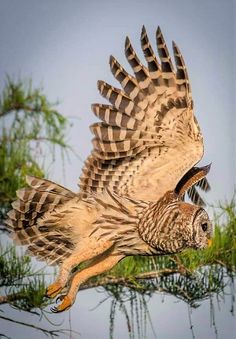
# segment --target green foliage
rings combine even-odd
[[[14,81],[8,77],[0,99],[0,120],[1,124],[0,135],[0,208],[3,214],[15,196],[15,191],[25,185],[25,179],[26,173],[40,177],[45,176],[45,158],[47,158],[47,164],[54,161],[55,149],[56,146],[65,152],[69,147],[66,143],[65,133],[68,123],[67,119],[61,115],[47,99],[41,89],[33,89],[31,81]]]
[[[14,246],[10,245],[2,247],[0,243],[0,303],[1,307],[0,312],[0,321],[4,320],[39,331],[43,334],[52,338],[66,335],[74,331],[62,329],[60,324],[55,324],[50,320],[46,314],[45,307],[49,305],[52,302],[44,297],[46,287],[45,274],[41,271],[33,269],[32,261],[31,258],[26,255],[17,253]],[[21,321],[19,319],[5,316],[5,315],[9,309],[7,307],[4,311],[4,305],[9,305],[21,311],[29,312],[37,317],[36,321],[33,323]],[[43,317],[48,320],[52,329],[43,328],[39,326],[39,320]],[[7,336],[0,332],[0,338]]]
[[[1,290],[5,289],[4,290],[6,297],[6,302],[11,304],[20,309],[26,311],[31,311],[36,308],[42,308],[48,304],[48,300],[45,300],[44,295],[46,286],[43,274],[38,272],[34,271],[32,267],[32,263],[30,257],[24,255],[20,255],[16,253],[16,248],[10,245],[4,249],[3,247],[0,247],[0,286]]]
[[[60,150],[62,156],[71,148],[67,145],[65,135],[68,124],[68,120],[55,109],[53,104],[48,101],[41,88],[33,88],[31,81],[16,81],[7,77],[4,89],[0,98],[0,224],[15,197],[16,190],[26,185],[25,176],[29,174],[44,178],[47,174],[46,169],[54,160],[56,150]],[[34,271],[31,259],[27,256],[19,255],[16,251],[14,246],[2,247],[0,243],[0,305],[8,304],[21,310],[33,313],[43,312],[45,306],[49,305],[49,300],[44,297],[46,287],[45,280],[45,273]],[[0,318],[12,322],[36,329],[52,337],[58,336],[61,330],[48,330],[35,325],[22,322],[3,316],[1,312]],[[4,230],[3,226],[0,230]],[[0,333],[0,337],[4,334]]]
[[[0,286],[10,286],[14,285],[15,282],[21,279],[30,272],[30,258],[27,256],[21,256],[17,255],[15,247],[10,246],[5,249],[1,246],[0,247],[0,254],[1,252],[0,259]]]

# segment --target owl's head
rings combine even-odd
[[[198,169],[191,173],[191,177],[186,180],[182,181],[182,185],[177,186],[176,190],[167,192],[158,202],[150,204],[139,223],[139,233],[143,240],[158,251],[165,253],[174,253],[179,252],[187,248],[204,249],[210,244],[212,236],[212,225],[208,215],[201,205],[187,203],[183,201],[183,197],[186,191],[205,176],[207,172],[205,166],[204,168]]]
[[[203,249],[210,245],[213,232],[212,225],[207,212],[201,206],[189,204],[182,201],[176,201],[176,207],[177,211],[176,216],[172,221],[172,226],[173,228],[179,236],[179,244],[183,244],[186,248]],[[172,233],[171,229],[169,233]]]

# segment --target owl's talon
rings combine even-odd
[[[52,313],[57,313],[58,311],[57,312],[57,307],[51,307],[50,309]]]
[[[54,298],[56,296],[62,291],[63,287],[64,286],[62,286],[57,282],[56,282],[52,284],[47,287],[45,296],[49,298]]]
[[[61,295],[56,298],[56,303],[60,302],[58,301],[63,301],[63,300],[65,296],[66,295]]]
[[[50,309],[53,313],[57,313],[67,310],[72,306],[73,302],[71,298],[70,297],[66,295],[61,295],[63,296],[59,296],[56,301],[61,300],[62,300],[62,303],[60,304],[56,307],[56,306]]]

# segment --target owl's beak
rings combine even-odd
[[[208,239],[208,246],[209,248],[212,244],[212,239]]]

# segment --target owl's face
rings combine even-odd
[[[173,237],[176,236],[176,241],[175,243],[179,245],[179,251],[182,247],[198,249],[203,249],[208,247],[211,241],[212,235],[212,224],[206,211],[202,207],[180,201],[176,203],[176,217],[172,219],[172,230],[169,231],[171,235],[170,240],[173,240]]]
[[[200,206],[183,202],[174,192],[168,192],[165,196],[156,203],[151,204],[140,221],[139,226],[139,233],[142,239],[158,251],[165,253],[176,253],[188,248],[203,249],[208,246],[212,235],[212,225],[206,211]]]
[[[207,213],[203,208],[199,207],[199,208],[195,210],[195,213],[193,213],[191,222],[192,226],[192,236],[189,245],[194,248],[199,249],[203,249],[207,247],[210,244],[212,236],[213,231],[212,230],[212,224]]]

